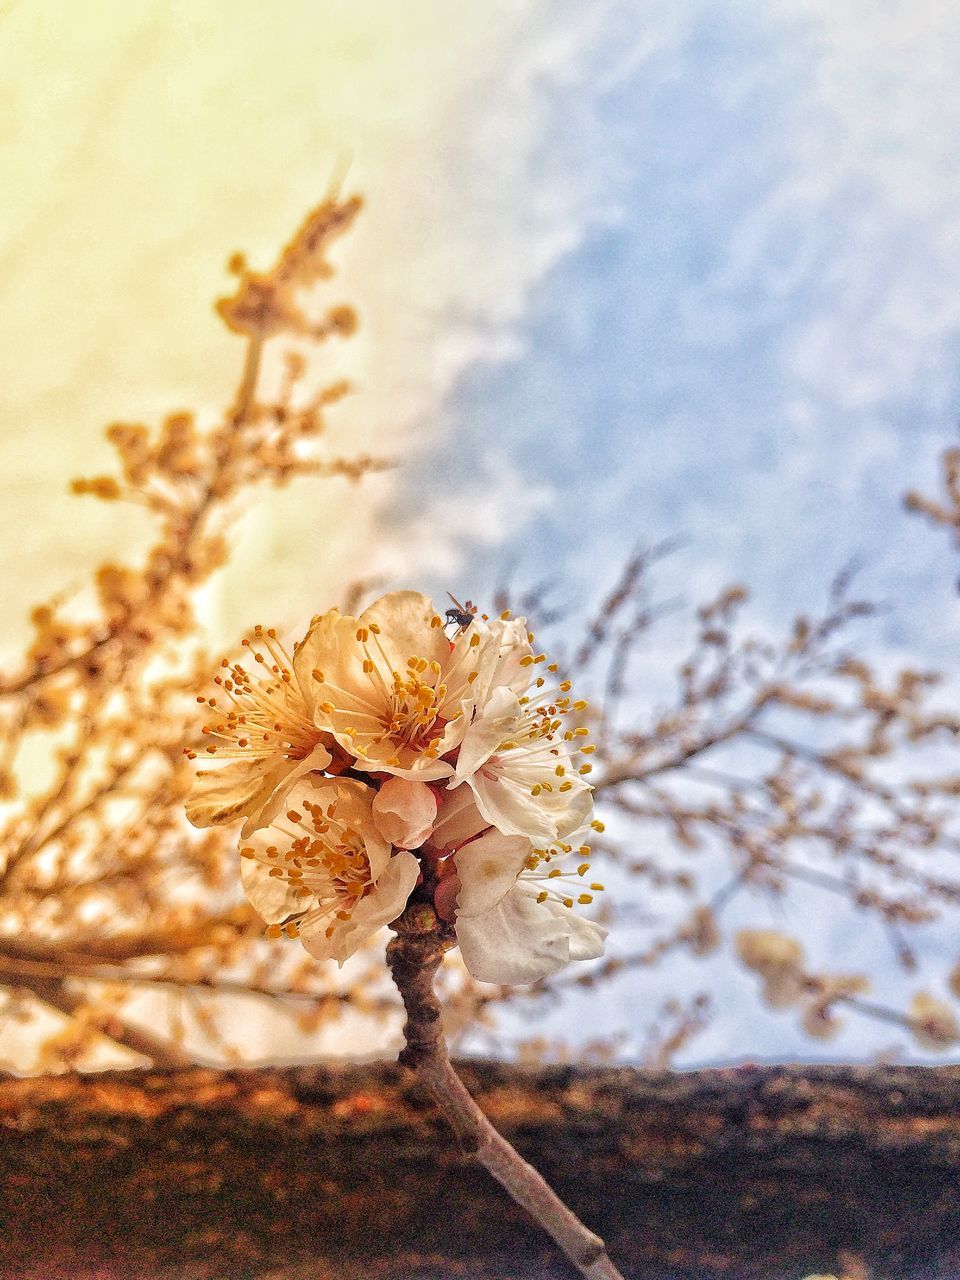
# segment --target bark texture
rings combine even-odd
[[[484,1171],[466,1160],[422,1092],[400,1067],[377,1065],[236,1071],[158,1070],[0,1081],[0,1276],[8,1280],[450,1280],[567,1280],[576,1272]],[[680,1074],[574,1067],[530,1068],[471,1062],[458,1069],[492,1121],[534,1163],[589,1226],[603,1234],[615,1263],[633,1280],[796,1280],[816,1271],[879,1280],[956,1280],[960,1273],[960,1068],[754,1067]]]

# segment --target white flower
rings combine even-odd
[[[573,961],[597,958],[602,954],[606,932],[604,927],[565,909],[555,899],[540,903],[537,889],[522,876],[494,909],[481,916],[458,916],[456,932],[464,962],[471,975],[482,981],[506,984],[532,983],[558,970]]]
[[[602,886],[593,883],[587,892],[583,879],[590,864],[581,862],[574,873],[565,875],[554,861],[575,850],[581,858],[590,853],[588,845],[559,844],[537,851],[524,839],[491,831],[462,846],[454,856],[459,889],[455,929],[463,959],[470,973],[479,980],[500,983],[530,983],[556,971],[572,961],[592,959],[602,954],[606,928],[575,913],[574,904],[588,905]]]
[[[496,687],[464,733],[450,789],[465,783],[472,789],[481,814],[504,834],[527,835],[531,840],[548,841],[563,837],[583,823],[592,809],[591,787],[584,777],[591,770],[588,762],[577,767],[571,755],[571,746],[588,753],[593,749],[588,743],[578,744],[587,732],[579,728],[563,730],[562,719],[573,710],[580,710],[587,704],[570,702],[568,681],[545,693],[539,688],[520,698],[510,687]]]
[[[368,937],[400,915],[421,873],[418,861],[408,850],[393,851],[377,830],[372,811],[374,788],[353,780],[333,780],[311,774],[301,778],[286,796],[287,813],[268,827],[255,832],[247,845],[241,847],[243,884],[252,905],[270,923],[269,936],[279,936],[281,932],[300,939],[306,949],[318,959],[336,959],[341,965]]]
[[[332,757],[327,747],[333,743],[315,726],[311,686],[297,680],[290,658],[272,630],[255,632],[270,658],[250,645],[258,675],[254,678],[242,664],[222,662],[223,673],[214,679],[221,692],[214,697],[197,699],[209,708],[210,718],[201,731],[211,740],[204,750],[215,762],[227,759],[235,762],[198,773],[186,811],[190,822],[199,827],[222,824],[243,816],[242,838],[269,821],[282,806],[284,791],[303,774],[330,766]],[[189,758],[196,758],[197,752],[187,751]]]
[[[333,610],[316,619],[293,659],[301,685],[312,681],[316,699],[315,720],[318,727],[329,732],[354,759],[357,770],[385,772],[413,780],[430,781],[451,776],[452,764],[441,758],[459,745],[475,703],[474,684],[485,689],[500,658],[501,635],[477,624],[459,631],[452,641],[445,636],[442,619],[426,596],[411,591],[386,594],[356,619]]]
[[[497,642],[497,653],[495,662],[488,665],[482,685],[476,692],[478,702],[482,704],[496,687],[508,687],[518,694],[523,694],[529,687],[537,672],[535,664],[537,660],[532,647],[533,636],[528,631],[526,618],[508,618],[504,616],[489,622],[479,618],[471,624],[471,630],[479,630],[481,634],[489,633]]]
[[[376,930],[398,918],[418,883],[445,919],[453,920],[467,967],[481,981],[533,982],[572,961],[601,954],[605,930],[575,913],[601,886],[585,883],[589,845],[578,843],[593,810],[587,731],[579,722],[586,703],[572,700],[569,683],[535,650],[524,619],[456,616],[453,635],[427,597],[410,591],[385,595],[356,619],[333,610],[316,618],[291,659],[272,632],[258,629],[257,678],[239,664],[225,664],[217,696],[208,699],[207,752],[224,766],[200,774],[187,814],[200,827],[242,816],[242,873],[248,898],[269,923],[268,934],[297,936],[314,956],[343,961]],[[580,863],[570,874],[556,864],[575,849]]]

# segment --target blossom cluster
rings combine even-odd
[[[373,932],[399,918],[412,894],[433,902],[440,917],[453,923],[464,962],[476,979],[501,983],[533,982],[570,962],[601,955],[605,929],[575,911],[603,887],[587,879],[590,833],[603,827],[593,816],[588,731],[581,722],[585,705],[534,644],[524,619],[449,611],[445,621],[425,595],[405,590],[385,595],[357,618],[332,610],[316,618],[291,656],[272,630],[257,629],[249,646],[252,662],[223,663],[215,696],[199,698],[208,710],[202,749],[216,765],[200,772],[186,813],[200,827],[242,820],[240,850],[244,890],[269,925],[267,935],[297,937],[314,957],[344,962]]]

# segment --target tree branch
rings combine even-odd
[[[587,1280],[624,1280],[609,1258],[603,1240],[588,1229],[552,1190],[538,1172],[496,1131],[469,1093],[451,1065],[443,1037],[441,1008],[432,983],[445,951],[455,943],[452,927],[439,920],[431,904],[415,901],[392,926],[397,935],[387,947],[387,961],[409,1017],[404,1029],[406,1045],[399,1055],[402,1064],[414,1070],[457,1135],[465,1153],[479,1161],[524,1209],[543,1227]]]
[[[157,1067],[180,1067],[194,1065],[195,1058],[179,1050],[170,1041],[126,1021],[120,1013],[112,1015],[109,1031],[101,1030],[102,1038],[147,1057]],[[61,981],[34,975],[25,975],[18,978],[17,985],[31,992],[38,1000],[70,1017],[82,1006],[88,1003],[85,997],[69,991]]]

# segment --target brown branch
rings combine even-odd
[[[19,676],[0,683],[0,697],[9,697],[26,691],[41,682],[76,666],[93,657],[116,637],[123,624],[117,623],[111,625],[81,650],[67,655],[53,663],[38,662],[31,670],[26,671]]]
[[[150,930],[77,938],[33,938],[22,933],[16,937],[0,935],[0,962],[5,957],[18,961],[50,962],[73,968],[108,963],[118,963],[153,956],[173,957],[223,942],[232,935],[238,937],[249,931],[249,925],[256,920],[251,911],[243,906],[238,911],[213,914],[195,923],[176,923]],[[263,927],[256,923],[255,932],[258,936]]]
[[[616,766],[607,766],[603,776],[594,785],[595,792],[599,793],[627,782],[643,782],[658,775],[682,770],[695,758],[744,734],[751,732],[754,722],[772,699],[774,690],[766,686],[757,692],[746,710],[726,724],[707,731],[701,738],[662,760],[643,767],[639,764],[641,757],[638,753]]]
[[[59,961],[11,958],[0,949],[0,982],[19,985],[35,979],[62,983],[69,979],[85,982],[174,991],[192,995],[242,997],[267,1001],[273,1005],[305,1004],[347,1007],[360,1004],[365,1012],[381,1013],[392,1012],[396,1009],[395,999],[359,996],[348,990],[319,990],[272,986],[211,976],[186,977],[167,973],[153,974],[126,967],[94,961],[83,961],[72,955]]]
[[[200,493],[181,530],[175,559],[162,579],[157,581],[144,602],[144,607],[153,605],[174,578],[176,567],[182,568],[188,561],[191,548],[201,534],[205,518],[219,489],[219,485],[229,454],[224,441],[216,454],[212,472]],[[91,640],[86,646],[51,663],[38,662],[33,668],[12,679],[0,682],[0,698],[17,695],[54,676],[84,663],[123,635],[131,632],[132,616],[124,615]],[[236,401],[229,420],[234,432],[240,430],[248,421],[253,407],[261,367],[264,342],[263,335],[254,334],[249,337]]]
[[[142,761],[146,752],[141,750],[131,760],[117,766],[109,777],[101,784],[79,805],[70,811],[48,832],[42,832],[40,822],[35,822],[33,830],[9,856],[0,875],[0,894],[4,891],[17,867],[27,860],[39,849],[47,847],[62,836],[76,819],[96,811],[100,804],[116,795],[119,784],[134,771]]]
[[[455,943],[452,927],[440,921],[430,903],[413,903],[392,926],[397,935],[386,948],[390,971],[404,1003],[408,1018],[404,1030],[406,1044],[399,1057],[402,1064],[414,1070],[457,1135],[465,1153],[479,1161],[524,1209],[538,1222],[588,1280],[624,1280],[609,1258],[603,1240],[589,1230],[551,1189],[538,1172],[496,1130],[478,1106],[451,1065],[443,1037],[441,1008],[432,984],[445,952]]]
[[[109,1031],[100,1030],[100,1034],[108,1041],[147,1057],[157,1067],[179,1067],[193,1065],[196,1060],[165,1039],[129,1022],[119,1012],[111,1016]],[[87,998],[71,991],[61,982],[55,979],[24,974],[18,975],[17,986],[27,990],[43,1003],[71,1017],[88,1002]]]
[[[264,338],[262,334],[254,333],[249,338],[236,404],[233,413],[234,425],[239,426],[245,422],[253,406],[258,382],[264,346]]]

